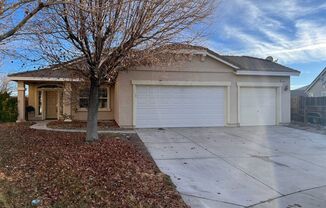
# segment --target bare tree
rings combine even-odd
[[[35,16],[43,10],[47,8],[56,4],[69,3],[70,0],[5,0],[0,0],[0,66],[5,58],[10,57],[16,59],[20,61],[28,61],[35,62],[31,55],[31,48],[33,48],[30,41],[25,38],[30,36],[30,30],[28,30],[28,26],[29,27],[33,28]],[[23,63],[22,66],[23,67],[26,63]]]
[[[0,73],[0,94],[7,92],[9,93],[10,92],[10,88],[9,81],[7,77],[8,76],[2,75]]]
[[[12,36],[18,31],[36,14],[45,7],[48,5],[39,0],[20,0],[16,1],[0,0],[0,42],[1,42],[8,38]],[[14,16],[20,16],[16,13],[20,13],[19,12],[24,14],[24,15],[20,21],[19,19],[17,23]]]
[[[68,4],[56,5],[48,9],[43,13],[46,24],[39,23],[36,27],[37,31],[43,31],[36,36],[45,55],[49,58],[59,62],[75,58],[81,56],[86,65],[79,65],[79,71],[89,83],[89,96],[87,126],[87,141],[93,141],[98,139],[97,127],[98,109],[99,104],[98,99],[100,86],[104,84],[114,84],[119,71],[125,68],[130,64],[130,60],[134,61],[156,51],[164,46],[166,48],[173,43],[185,43],[193,38],[195,34],[191,27],[205,19],[212,11],[215,5],[216,1],[212,0],[198,0],[194,1],[186,0],[98,0],[94,1],[80,0],[73,0]]]
[[[4,41],[14,36],[19,31],[38,13],[42,10],[56,4],[69,3],[69,0],[64,0],[60,1],[56,0],[0,0],[0,44],[3,44]],[[22,16],[20,19],[16,18]]]

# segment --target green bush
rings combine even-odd
[[[0,94],[0,122],[12,122],[16,121],[18,115],[17,102],[17,98],[11,97],[10,94],[11,93],[3,92],[1,93]]]

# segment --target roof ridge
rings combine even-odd
[[[260,60],[265,61],[276,63],[277,62],[270,61],[264,58],[262,58],[246,55],[225,55],[223,56],[230,57],[242,57],[256,59]]]

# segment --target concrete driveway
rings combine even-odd
[[[326,136],[301,130],[284,127],[243,127],[239,128],[189,128],[157,129],[145,129],[137,130],[140,137],[147,147],[160,169],[171,177],[186,202],[193,208],[220,208],[235,208],[242,207],[265,208],[303,208],[326,207]]]

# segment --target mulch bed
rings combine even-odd
[[[168,177],[160,172],[146,150],[136,134],[120,134],[102,135],[99,141],[91,143],[84,143],[85,135],[81,133],[69,133],[32,130],[25,124],[0,124],[0,207],[31,207],[31,200],[36,199],[42,200],[40,207],[70,207],[87,208],[91,207],[134,208],[187,207],[183,201]]]
[[[81,121],[63,122],[65,121],[52,121],[47,124],[47,127],[57,129],[80,129],[85,130],[87,126],[87,122]],[[115,121],[101,121],[99,122],[98,123],[98,130],[114,130],[119,129],[119,127]]]

